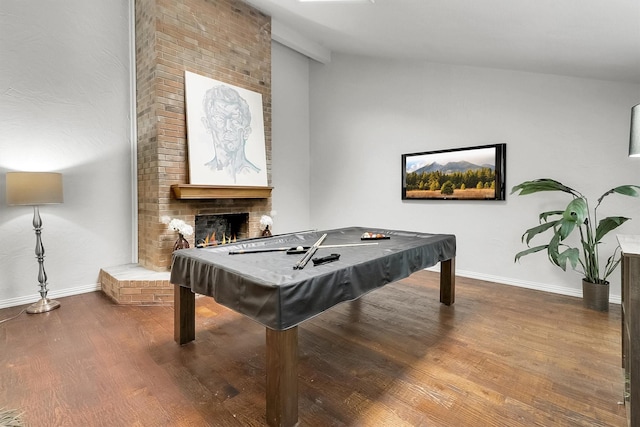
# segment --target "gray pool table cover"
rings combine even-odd
[[[455,235],[423,233],[362,227],[350,227],[324,231],[312,231],[280,235],[259,239],[250,239],[231,244],[200,248],[183,249],[174,252],[171,269],[171,283],[189,288],[195,293],[211,296],[220,304],[247,316],[268,328],[279,330],[289,329],[341,302],[353,300],[377,288],[406,277],[417,271],[455,257],[456,251]],[[328,234],[322,245],[373,243],[377,245],[330,248],[319,248],[313,257],[322,257],[334,253],[341,254],[338,261],[316,266],[310,261],[303,270],[293,270],[294,264],[302,258],[302,254],[290,255],[283,251],[230,255],[229,251],[305,246],[312,246],[324,233]],[[381,233],[391,238],[383,240],[360,240],[364,232]]]

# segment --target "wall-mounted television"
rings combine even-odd
[[[498,144],[420,152],[402,155],[402,200],[505,200],[506,170],[506,144]]]

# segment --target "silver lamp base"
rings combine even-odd
[[[54,300],[51,300],[47,298],[42,298],[37,302],[29,306],[26,310],[27,313],[34,314],[48,312],[60,307],[60,303]]]

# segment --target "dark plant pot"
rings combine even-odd
[[[586,308],[603,312],[609,310],[609,281],[601,284],[592,283],[582,279],[583,297],[583,306]]]

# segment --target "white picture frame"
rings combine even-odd
[[[266,187],[268,183],[262,97],[259,93],[187,71],[185,71],[185,101],[186,105],[189,184],[229,186],[251,186]]]

